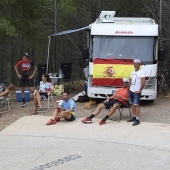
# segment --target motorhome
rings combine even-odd
[[[133,59],[140,59],[142,63],[141,68],[144,72],[146,77],[146,84],[142,92],[141,96],[141,100],[147,100],[153,102],[157,95],[157,78],[158,56],[158,26],[153,19],[149,18],[142,18],[120,17],[115,17],[115,11],[102,11],[99,17],[95,22],[89,25],[87,47],[89,53],[87,61],[87,66],[84,71],[87,82],[87,93],[88,97],[93,98],[106,98],[111,95],[115,93],[118,88],[122,87],[122,78],[126,77],[130,78],[130,73],[134,70],[133,63]]]

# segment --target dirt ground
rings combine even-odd
[[[170,111],[169,107],[170,103],[170,95],[166,96],[162,95],[164,94],[159,93],[157,99],[153,102],[155,103],[150,103],[146,101],[142,101],[141,104],[141,118],[140,116],[141,123],[143,122],[164,123],[170,123]],[[30,116],[33,112],[33,108],[34,104],[33,103],[33,99],[30,100],[32,101],[26,102],[26,107],[21,107],[22,103],[17,101],[15,92],[13,92],[11,102],[10,101],[11,110],[10,112],[2,113],[0,115],[0,131],[7,127],[14,122],[24,116]],[[97,103],[102,102],[98,100],[96,104],[92,105],[90,110],[84,108],[85,103],[82,103],[76,102],[77,108],[77,117],[80,121],[81,122],[81,119],[91,115],[91,114],[97,106]],[[69,93],[71,98],[83,90],[83,87],[81,83],[81,85],[77,85],[79,86],[74,88],[77,89]],[[52,116],[54,111],[53,107],[47,112],[40,112],[37,114],[44,116]],[[124,109],[123,112],[124,117],[121,119],[126,120],[127,120],[129,116],[129,112],[128,109]],[[102,118],[106,115],[108,111],[104,109],[103,109],[101,113],[100,114],[95,117],[97,118]],[[110,118],[118,120],[119,116],[119,112],[117,110],[116,113]],[[61,97],[55,97],[54,99],[55,101],[59,99]]]

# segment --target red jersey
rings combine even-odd
[[[30,71],[31,67],[34,67],[35,66],[33,62],[30,60],[24,61],[26,60],[21,60],[16,64],[17,68],[19,66],[21,66],[22,75],[25,76],[29,76],[30,75]]]

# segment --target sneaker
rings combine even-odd
[[[131,119],[127,120],[127,122],[132,122],[136,121],[136,117],[132,117]]]
[[[133,124],[131,125],[134,126],[141,124],[140,123],[140,121],[139,120],[135,120]]]
[[[56,120],[54,121],[59,122],[60,120],[60,118],[58,117],[54,119]]]
[[[21,106],[21,107],[25,107],[26,105],[24,102]]]
[[[46,123],[46,125],[49,125],[56,124],[56,120],[54,120],[50,119],[49,122]]]
[[[80,121],[84,122],[82,123],[92,123],[92,119],[86,118]]]
[[[101,125],[105,124],[106,122],[106,120],[102,120],[98,123]]]
[[[36,112],[32,113],[32,115],[37,115],[38,113],[39,112]]]

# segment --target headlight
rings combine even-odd
[[[149,79],[145,81],[145,88],[143,89],[155,89],[155,85],[156,79],[155,77],[150,77]]]

